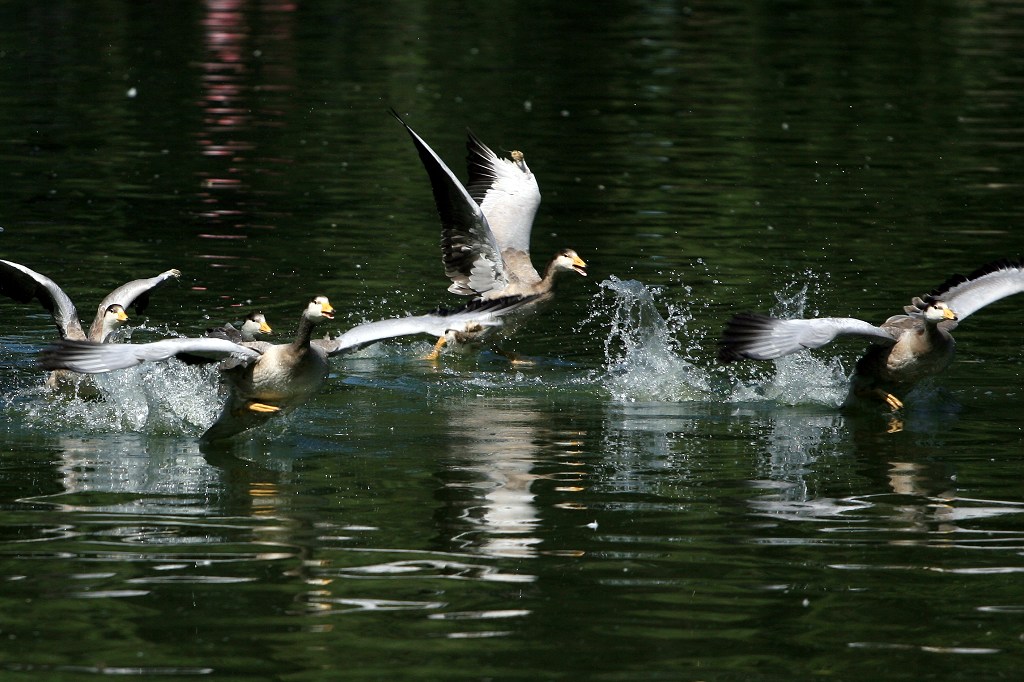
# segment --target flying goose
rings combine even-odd
[[[205,331],[204,336],[225,339],[236,343],[256,341],[257,335],[271,334],[273,331],[262,312],[253,311],[246,316],[238,328],[229,323],[220,327],[210,328]]]
[[[107,295],[100,303],[88,332],[84,330],[73,302],[53,280],[23,265],[0,259],[0,293],[20,303],[28,303],[35,299],[51,314],[61,339],[78,340],[87,340],[99,343],[111,342],[113,332],[128,319],[125,310],[131,306],[140,315],[148,305],[150,293],[171,279],[178,279],[182,273],[176,269],[171,269],[151,278],[134,280],[122,285]],[[55,372],[48,377],[47,384],[52,388],[69,388],[77,384],[76,379],[62,372]],[[82,385],[82,395],[90,394],[90,390]]]
[[[445,274],[453,281],[448,290],[453,293],[483,299],[493,299],[513,295],[538,296],[532,308],[552,298],[556,279],[562,272],[573,272],[586,277],[586,264],[574,250],[566,248],[556,253],[541,275],[535,268],[530,258],[530,238],[533,220],[541,199],[538,184],[521,151],[511,151],[511,160],[500,158],[472,133],[467,134],[469,189],[465,187],[432,149],[393,109],[393,114],[405,128],[412,139],[432,185],[435,202],[442,226],[441,248]],[[435,354],[450,339],[442,336],[435,347]]]
[[[727,324],[720,341],[719,360],[725,363],[745,359],[767,360],[823,346],[841,336],[854,336],[868,339],[873,343],[855,365],[851,394],[856,397],[882,400],[894,412],[904,406],[897,393],[903,394],[922,379],[941,373],[952,362],[956,344],[950,332],[961,322],[976,311],[1000,299],[1024,291],[1024,261],[1002,259],[983,266],[966,276],[953,275],[928,295],[913,298],[911,304],[904,307],[905,314],[892,316],[879,326],[854,318],[780,319],[758,313],[744,313],[734,316]]]
[[[423,333],[441,336],[452,330],[464,332],[502,324],[502,316],[533,302],[532,297],[515,297],[475,302],[454,310],[439,310],[428,314],[383,320],[359,325],[332,339],[311,339],[315,325],[334,318],[334,309],[326,297],[318,296],[309,302],[303,312],[295,339],[285,345],[259,341],[236,343],[219,337],[175,338],[142,344],[98,344],[87,341],[66,340],[42,350],[39,365],[45,369],[65,369],[87,374],[103,373],[134,366],[149,361],[161,361],[173,357],[190,364],[220,362],[221,372],[229,386],[229,396],[219,418],[200,438],[205,441],[221,440],[263,423],[273,415],[291,410],[306,401],[320,389],[328,374],[328,358],[350,352],[385,339]]]

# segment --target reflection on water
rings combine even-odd
[[[533,557],[541,540],[534,534],[539,520],[531,486],[538,476],[534,471],[541,443],[548,441],[544,427],[547,422],[535,401],[528,398],[514,397],[501,399],[481,397],[457,402],[447,409],[447,427],[453,435],[449,451],[455,465],[446,470],[446,475],[467,479],[446,481],[446,486],[457,494],[469,496],[460,503],[459,520],[471,529],[456,533],[452,539],[457,546],[474,549],[488,555],[510,557]]]
[[[206,0],[201,24],[206,55],[200,66],[202,129],[196,140],[204,162],[197,172],[200,182],[198,197],[204,208],[199,215],[203,222],[203,230],[196,236],[209,242],[208,247],[214,250],[200,256],[212,267],[230,267],[233,261],[245,256],[230,241],[249,239],[254,229],[274,228],[265,200],[274,182],[265,176],[278,176],[289,159],[274,157],[260,146],[270,131],[284,126],[284,113],[296,74],[290,63],[293,40],[292,16],[297,7],[290,1],[276,1],[252,3],[243,0]],[[259,30],[253,30],[252,22],[258,22]]]

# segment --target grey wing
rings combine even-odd
[[[53,280],[20,264],[0,259],[0,293],[20,303],[28,303],[35,298],[52,316],[61,338],[84,339],[85,335],[73,302]]]
[[[1024,292],[1024,262],[1003,259],[985,265],[966,276],[953,276],[931,293],[931,297],[945,302],[961,321],[980,309],[1005,297]]]
[[[526,296],[514,296],[474,301],[464,306],[449,310],[439,310],[423,315],[410,316],[366,323],[350,329],[334,339],[319,339],[312,342],[331,355],[347,353],[386,339],[409,335],[426,334],[436,337],[443,336],[451,331],[464,332],[476,329],[501,325],[503,316],[533,304],[541,297],[536,295]]]
[[[726,363],[743,359],[773,359],[804,350],[824,346],[840,336],[849,335],[869,338],[876,342],[892,344],[896,339],[884,329],[855,318],[782,319],[755,313],[744,313],[735,316],[728,322],[720,341],[719,360]]]
[[[177,338],[142,344],[105,344],[86,341],[64,340],[41,351],[39,365],[46,370],[65,369],[84,374],[94,374],[132,367],[147,361],[158,361],[176,357],[184,361],[193,363],[214,362],[228,358],[247,364],[259,358],[262,354],[257,350],[222,339],[210,338]]]
[[[107,295],[100,304],[98,308],[98,315],[102,315],[105,310],[111,305],[118,304],[127,309],[132,306],[138,314],[142,314],[148,305],[150,293],[172,279],[179,279],[182,273],[176,269],[172,269],[150,278],[133,280],[122,285]]]
[[[204,332],[204,337],[224,339],[236,343],[244,342],[246,339],[242,331],[230,324],[229,322],[219,327],[208,328]]]
[[[436,206],[442,226],[442,258],[446,274],[452,281],[449,291],[462,295],[483,294],[492,290],[505,288],[508,282],[498,244],[482,209],[452,172],[420,136],[413,131],[393,109],[392,114],[400,121],[412,138],[431,183]]]
[[[477,201],[486,217],[492,233],[501,252],[510,249],[529,253],[532,225],[541,200],[541,196],[536,178],[527,165],[521,152],[512,151],[512,160],[500,158],[470,131],[467,142],[467,167],[469,175],[468,192]]]

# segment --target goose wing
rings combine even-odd
[[[1007,296],[1024,292],[1024,262],[1007,259],[1001,259],[985,265],[965,276],[956,274],[931,292],[931,297],[945,302],[957,316],[957,320],[961,321],[978,310]]]
[[[526,296],[514,296],[474,301],[464,306],[449,310],[440,309],[427,314],[376,321],[356,326],[333,339],[319,339],[311,342],[331,355],[337,355],[354,351],[382,340],[408,335],[427,334],[437,337],[443,336],[452,331],[463,332],[501,325],[503,316],[536,302],[540,297],[536,295]]]
[[[51,314],[61,338],[80,339],[86,338],[73,302],[53,280],[20,264],[0,259],[0,293],[20,303],[27,303],[35,299]]]
[[[104,313],[110,305],[119,304],[126,310],[130,307],[134,308],[137,314],[142,314],[148,305],[150,293],[172,279],[179,279],[182,273],[176,269],[170,269],[154,277],[134,280],[120,286],[106,296],[98,306],[97,314],[90,331],[102,329],[102,320]]]
[[[885,329],[855,318],[780,319],[758,313],[743,313],[733,317],[727,324],[720,341],[719,360],[726,363],[743,359],[773,359],[804,350],[824,346],[840,336],[858,336],[868,338],[878,343],[894,344],[896,339]]]
[[[500,249],[483,210],[453,173],[419,135],[412,130],[393,109],[392,114],[402,123],[412,139],[432,185],[435,202],[442,226],[442,257],[446,275],[453,281],[448,291],[462,295],[481,295],[493,290],[503,290],[508,284]]]
[[[94,374],[132,367],[144,362],[165,360],[174,357],[189,363],[204,363],[230,359],[242,364],[250,364],[262,356],[260,350],[215,338],[176,338],[141,344],[106,344],[80,340],[63,340],[41,351],[39,365],[46,370],[65,369],[84,374]]]
[[[468,132],[467,149],[467,166],[469,177],[468,192],[477,201],[487,220],[501,253],[508,249],[529,253],[530,239],[533,221],[541,201],[541,196],[536,178],[527,166],[523,154],[518,151],[511,151],[512,160],[500,158],[472,132]]]

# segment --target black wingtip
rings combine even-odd
[[[50,344],[39,351],[36,364],[39,369],[50,371],[66,368],[66,363],[78,350],[96,345],[93,341],[81,340],[62,339],[54,343]]]
[[[921,298],[927,300],[941,300],[942,296],[958,285],[978,279],[986,275],[1002,270],[1024,268],[1024,260],[1017,258],[1004,257],[985,264],[966,275],[958,274],[951,275],[941,284],[935,288],[926,296]]]
[[[719,340],[718,361],[725,364],[748,359],[747,346],[769,327],[774,318],[760,313],[746,312],[734,315],[727,323]]]
[[[481,204],[496,178],[495,172],[488,157],[494,152],[467,127],[467,138],[466,147],[467,151],[466,162],[468,177],[467,189],[476,202]]]

